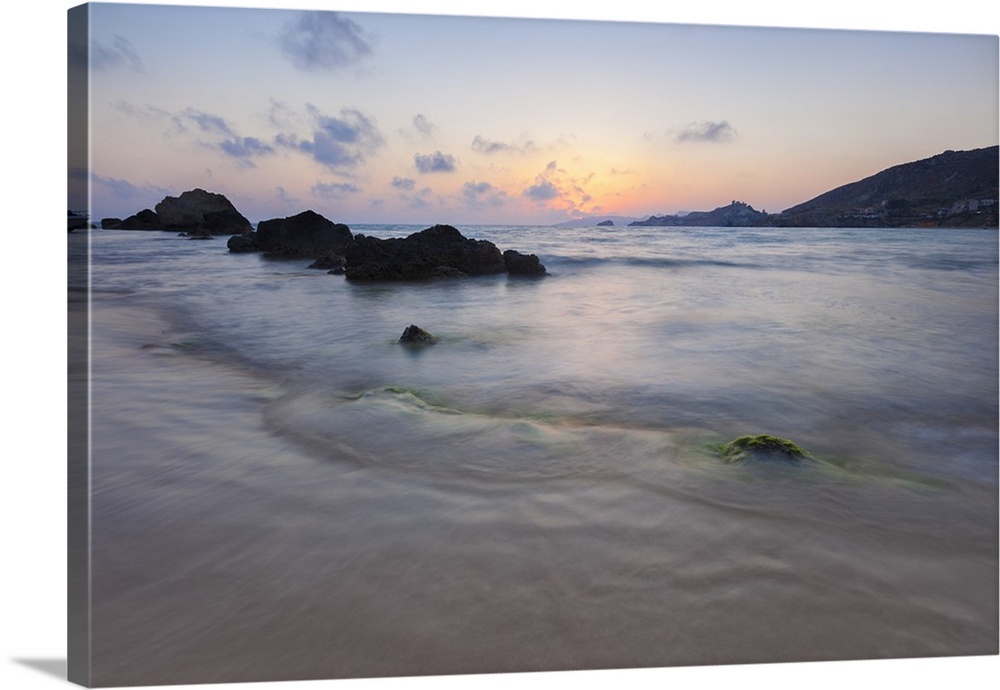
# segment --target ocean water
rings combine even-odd
[[[71,257],[90,250],[92,334],[93,645],[95,682],[102,684],[210,682],[985,654],[997,653],[998,245],[996,232],[955,230],[478,227],[459,227],[463,234],[541,257],[550,274],[540,280],[497,276],[395,284],[359,284],[292,262],[227,252],[224,238],[195,242],[167,233],[93,230],[69,235]],[[723,463],[715,450],[723,441],[758,432],[791,438],[813,455],[806,463]],[[411,322],[441,338],[435,345],[414,350],[395,342]],[[383,237],[406,235],[423,227],[357,226],[352,231]]]

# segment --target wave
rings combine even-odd
[[[987,271],[994,271],[998,264],[997,260],[992,258],[984,259],[964,259],[948,257],[939,257],[930,256],[926,257],[912,257],[906,263],[907,267],[922,269],[944,271],[972,272]]]
[[[614,257],[571,256],[549,255],[542,258],[547,267],[556,267],[561,266],[579,268],[601,267],[614,265],[647,268],[680,269],[706,267],[729,268],[760,269],[765,268],[761,264],[746,262],[737,262],[718,259],[699,258],[647,257],[638,256]]]
[[[571,478],[610,479],[624,476],[641,464],[670,458],[676,446],[671,434],[665,431],[637,430],[586,424],[564,419],[526,416],[512,417],[456,409],[435,400],[426,392],[392,386],[346,394],[333,394],[314,389],[296,391],[272,403],[264,414],[268,428],[329,460],[428,476],[473,477],[494,482],[513,482]]]

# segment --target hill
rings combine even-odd
[[[682,215],[651,216],[648,220],[629,223],[630,226],[675,226],[698,227],[726,227],[733,226],[740,227],[762,225],[768,224],[770,216],[763,212],[754,210],[749,204],[738,201],[732,201],[729,205],[717,208],[711,211],[697,211]]]
[[[998,169],[1000,162],[1000,148],[994,146],[970,151],[948,151],[929,158],[895,166],[859,181],[844,185],[779,213],[774,223],[784,226],[856,226],[895,227],[952,226],[997,227]]]
[[[998,183],[1000,164],[1000,146],[964,151],[946,151],[933,157],[895,166],[861,180],[841,186],[776,214],[761,213],[745,203],[737,201],[710,211],[676,215],[652,216],[646,220],[629,223],[634,226],[697,226],[862,227],[998,227]]]

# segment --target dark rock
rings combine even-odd
[[[432,344],[438,341],[438,338],[417,326],[411,324],[405,329],[398,342],[402,344],[415,345],[419,345]]]
[[[105,218],[100,221],[100,227],[104,229],[114,229],[119,227],[123,221],[118,218]]]
[[[453,226],[437,225],[404,238],[381,239],[358,234],[345,251],[347,279],[363,281],[396,280],[418,280],[439,277],[456,277],[503,273],[506,269],[501,251],[492,242],[466,238]]]
[[[235,253],[248,253],[260,251],[259,247],[256,240],[256,233],[252,232],[231,236],[227,242],[227,246],[230,252]]]
[[[197,231],[212,234],[240,234],[253,231],[249,221],[237,211],[233,205],[224,195],[210,192],[198,188],[183,193],[178,197],[166,197],[156,205],[155,210],[164,229],[190,232]]]
[[[348,226],[330,221],[314,211],[308,210],[294,216],[278,219],[265,220],[258,223],[256,238],[260,250],[270,257],[293,258],[314,258],[332,254],[343,254],[348,244],[352,242],[353,236]]]
[[[514,250],[508,250],[503,253],[503,258],[506,269],[510,275],[525,276],[541,276],[546,274],[546,269],[540,262],[538,257],[534,254],[526,255],[520,253]]]
[[[340,255],[331,254],[319,258],[307,267],[310,269],[327,270],[331,272],[338,269],[343,269],[345,264],[345,258]]]
[[[611,227],[615,226],[613,221],[609,219],[601,222],[596,225],[599,227]]]
[[[436,278],[458,278],[467,277],[469,275],[451,266],[438,266],[432,270],[431,277]]]
[[[149,209],[145,209],[119,222],[115,229],[132,230],[163,230],[164,228],[157,213]]]

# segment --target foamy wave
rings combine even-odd
[[[288,395],[271,405],[265,416],[269,427],[331,460],[433,475],[478,475],[509,481],[551,478],[618,476],[637,470],[644,463],[671,457],[677,446],[668,432],[585,425],[566,420],[499,416],[460,410],[427,399],[417,391],[389,386],[356,394],[334,396],[313,390]]]

